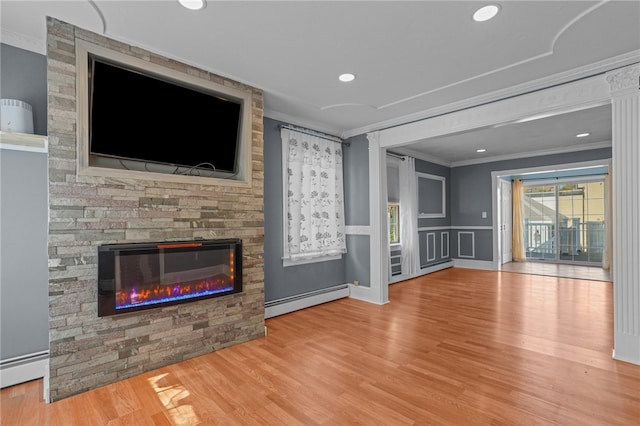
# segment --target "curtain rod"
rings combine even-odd
[[[599,180],[596,178],[602,178],[609,175],[608,171],[603,173],[589,174],[572,175],[566,176],[557,176],[543,177],[531,178],[515,177],[510,180],[521,179],[523,183],[532,182],[543,181],[564,183],[574,181],[578,184],[583,182],[578,181],[582,179],[595,178],[591,180]]]
[[[282,129],[286,129],[295,131],[318,137],[324,139],[332,141],[338,143],[340,143],[346,146],[350,146],[350,142],[345,142],[339,137],[332,135],[315,131],[310,129],[295,126],[291,125],[278,125]]]
[[[397,158],[403,161],[405,161],[405,156],[403,156],[399,154],[394,153],[390,151],[388,151],[387,150],[386,155],[396,158]]]

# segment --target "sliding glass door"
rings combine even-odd
[[[534,182],[525,182],[523,198],[524,228],[524,238],[527,260],[543,260],[555,262],[600,265],[602,262],[605,243],[605,186],[603,176],[578,181]]]

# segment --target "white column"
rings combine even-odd
[[[607,80],[610,85],[612,104],[613,135],[612,142],[613,156],[611,169],[613,200],[613,256],[612,261],[614,288],[614,344],[613,359],[640,364],[640,170],[640,65],[633,65],[607,73]]]
[[[383,304],[388,303],[388,257],[384,254],[388,253],[383,246],[387,240],[383,238],[383,233],[386,228],[383,223],[386,218],[386,199],[383,204],[381,188],[386,187],[386,151],[380,148],[379,139],[379,131],[367,134],[369,145],[369,186],[370,208],[370,263],[371,271],[370,275],[371,299],[372,303]]]

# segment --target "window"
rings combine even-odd
[[[388,214],[389,234],[389,238],[390,244],[400,244],[400,228],[399,211],[400,207],[398,203],[388,203]]]
[[[335,259],[340,257],[346,250],[344,215],[342,147],[341,142],[285,128],[281,129],[283,161],[283,266]]]
[[[527,259],[563,262],[581,262],[597,265],[602,263],[605,252],[606,221],[605,214],[605,183],[602,175],[592,177],[581,177],[579,181],[561,182],[556,181],[547,183],[537,181],[525,182],[522,204],[524,216],[523,240]]]

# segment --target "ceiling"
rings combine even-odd
[[[376,130],[533,90],[585,77],[640,61],[640,1],[497,1],[501,12],[491,21],[479,23],[471,19],[472,12],[491,1],[211,1],[200,11],[185,10],[175,0],[151,1],[1,1],[2,42],[44,54],[46,43],[46,15],[248,84],[265,90],[265,116],[345,137]],[[403,148],[416,155],[453,165],[555,149],[575,150],[611,144],[610,106],[605,106],[538,120],[425,140]],[[338,74],[352,72],[358,77],[351,83],[339,82]],[[575,139],[575,133],[591,132],[587,138]],[[475,151],[478,147],[487,149],[482,158]]]

